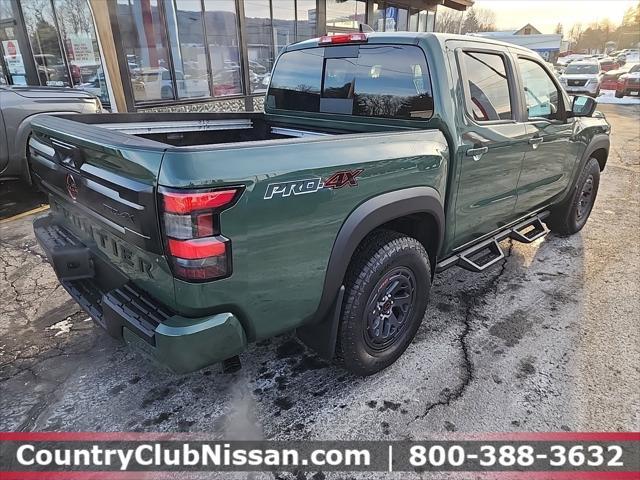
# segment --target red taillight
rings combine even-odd
[[[318,44],[339,44],[350,43],[367,42],[367,35],[364,33],[352,33],[350,34],[327,35],[320,37]]]
[[[208,209],[213,209],[223,207],[233,201],[238,192],[237,188],[228,190],[195,193],[165,192],[163,194],[165,212],[184,214],[197,210]]]
[[[168,243],[169,251],[172,256],[190,260],[197,259],[201,259],[214,256],[220,256],[226,254],[226,242],[223,240],[219,240],[215,237],[191,240],[182,240],[168,239]]]
[[[235,204],[242,192],[242,188],[228,188],[223,190],[197,191],[173,191],[161,188],[162,213],[166,250],[176,276],[183,279],[193,281],[207,281],[225,277],[231,275],[231,242],[220,234],[220,213]]]

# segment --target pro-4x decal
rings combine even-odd
[[[357,169],[355,170],[347,170],[335,172],[324,181],[318,177],[269,184],[264,195],[264,199],[271,199],[275,197],[288,197],[292,195],[299,195],[313,193],[325,188],[332,189],[339,189],[346,186],[358,186],[357,178],[365,169]]]

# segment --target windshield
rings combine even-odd
[[[599,71],[598,66],[594,64],[570,64],[566,69],[564,73],[567,74],[597,74]]]
[[[635,73],[640,71],[640,64],[636,65],[635,65],[630,69],[630,73]]]

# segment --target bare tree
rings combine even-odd
[[[464,13],[462,12],[447,8],[440,8],[437,13],[436,20],[435,31],[442,33],[461,33],[464,19]]]
[[[573,45],[579,43],[581,36],[582,38],[583,31],[581,23],[575,23],[571,28],[569,32],[568,37],[570,41]]]
[[[495,31],[496,28],[495,23],[496,17],[495,12],[489,9],[485,8],[476,7],[472,7],[472,10],[474,10],[477,23],[478,31],[480,32]]]
[[[443,33],[471,33],[489,31],[495,31],[495,14],[491,9],[473,7],[465,12],[458,11],[447,8],[440,8],[436,16],[436,22],[435,31]]]

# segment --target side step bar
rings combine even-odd
[[[468,248],[444,260],[437,265],[436,271],[440,272],[450,267],[457,266],[473,272],[481,272],[489,268],[505,258],[504,253],[499,244],[499,242],[507,238],[523,243],[531,243],[547,234],[548,230],[542,221],[549,213],[545,212],[541,214],[517,224],[515,226],[506,228],[490,238]]]

